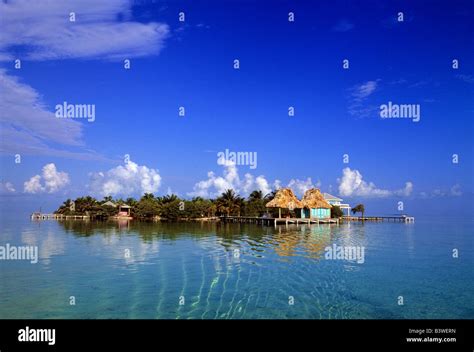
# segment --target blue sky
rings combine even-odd
[[[474,60],[473,2],[401,1],[386,3],[376,2],[326,1],[309,4],[279,1],[269,6],[266,2],[234,1],[227,2],[159,1],[116,1],[82,1],[77,5],[53,0],[46,6],[19,0],[1,4],[0,72],[2,76],[1,121],[1,191],[3,200],[22,199],[56,205],[59,199],[86,194],[124,196],[138,196],[146,190],[159,194],[175,192],[182,196],[218,194],[223,188],[232,187],[244,195],[253,187],[265,190],[290,184],[298,194],[313,185],[354,202],[382,203],[389,212],[401,199],[409,204],[434,204],[442,200],[471,208],[472,193]],[[383,119],[379,116],[380,106],[389,102],[420,106],[420,122],[409,119]],[[64,103],[96,105],[95,120],[55,118],[55,105]],[[258,166],[218,164],[216,153],[226,150],[257,153]],[[178,116],[178,107],[185,106],[186,116]],[[69,22],[70,11],[76,12],[76,22]],[[125,59],[131,60],[131,69],[123,69]],[[287,116],[289,106],[295,107],[295,116]],[[288,22],[288,12],[294,12],[295,22]],[[459,164],[452,163],[452,154],[459,155]],[[179,12],[185,12],[185,22],[178,21]],[[131,163],[124,165],[124,154],[130,155]],[[15,59],[21,59],[21,69],[15,69]],[[343,59],[349,59],[349,69],[343,69]],[[240,69],[233,68],[235,58],[240,61]],[[460,62],[457,70],[452,67],[454,58]],[[15,154],[21,154],[21,163],[15,163]],[[343,163],[343,154],[349,154],[349,163]],[[397,21],[399,11],[403,13],[403,22]]]

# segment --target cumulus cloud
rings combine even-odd
[[[13,58],[9,51],[20,49],[24,58],[32,60],[40,60],[82,58],[122,59],[157,54],[163,46],[163,42],[169,34],[169,29],[167,25],[155,22],[147,23],[136,22],[131,20],[132,14],[131,1],[125,0],[109,0],[105,1],[87,0],[72,3],[61,0],[49,0],[45,2],[40,2],[33,0],[16,0],[0,3],[0,16],[2,20],[2,35],[0,39],[0,60],[12,60]],[[75,14],[75,21],[71,23],[70,18],[71,11]]]
[[[217,163],[223,167],[223,172],[221,177],[211,171],[207,173],[208,178],[195,184],[192,192],[188,193],[189,196],[215,197],[220,195],[227,190],[230,189],[243,196],[248,196],[253,190],[260,190],[264,195],[269,193],[274,189],[278,189],[282,187],[281,180],[276,180],[271,182],[262,175],[257,176],[247,173],[242,177],[240,177],[237,166],[234,162],[227,160],[222,160]],[[320,186],[319,180],[315,185],[312,181],[310,177],[305,180],[295,179],[290,180],[287,186],[293,189],[295,193],[301,196],[307,190],[311,188]]]
[[[161,177],[158,170],[139,165],[132,161],[130,161],[124,165],[120,165],[105,172],[90,173],[90,182],[89,187],[92,193],[104,196],[118,196],[141,195],[144,193],[153,193],[157,192],[161,184]]]
[[[342,177],[339,181],[339,194],[344,197],[350,197],[354,196],[365,197],[387,197],[396,195],[401,196],[409,196],[413,190],[413,186],[412,182],[406,182],[404,188],[397,190],[390,190],[378,188],[373,182],[365,182],[361,173],[357,170],[352,170],[348,167],[343,169],[343,173]]]
[[[189,196],[215,197],[226,191],[228,189],[232,189],[242,195],[247,195],[254,190],[261,190],[263,194],[271,193],[271,186],[264,176],[262,175],[256,177],[248,173],[244,175],[243,180],[239,175],[237,167],[233,161],[227,160],[219,160],[218,164],[224,167],[223,176],[216,176],[214,172],[211,171],[207,173],[208,178],[197,183],[195,185],[192,192],[188,193]]]
[[[297,195],[302,196],[308,190],[312,188],[319,188],[321,184],[319,180],[316,184],[313,184],[312,180],[309,176],[306,180],[292,179],[290,181],[287,186],[291,188]]]
[[[15,193],[16,191],[12,183],[10,182],[0,182],[0,194],[6,194]]]
[[[66,172],[62,172],[58,171],[54,163],[49,163],[44,166],[42,170],[42,174],[31,177],[28,181],[24,182],[24,192],[33,194],[46,192],[47,193],[52,193],[56,192],[60,190],[70,183],[69,176]]]

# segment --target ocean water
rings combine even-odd
[[[1,219],[0,246],[23,245],[38,246],[39,260],[35,265],[25,260],[0,260],[0,318],[93,318],[244,319],[276,318],[345,319],[431,319],[474,318],[474,224],[472,220],[417,219],[414,224],[396,223],[353,223],[337,225],[315,225],[266,227],[247,224],[111,222],[105,223],[83,222],[32,221],[22,216]],[[363,261],[345,258],[328,259],[325,248],[334,246],[364,248]],[[458,249],[458,258],[453,258],[453,249]]]

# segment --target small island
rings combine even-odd
[[[100,200],[90,196],[80,197],[73,200],[68,199],[52,214],[43,214],[37,211],[30,216],[34,220],[50,219],[65,220],[95,220],[99,221],[112,220],[159,221],[223,221],[257,223],[266,225],[282,223],[288,224],[313,223],[338,223],[342,220],[351,221],[359,220],[378,221],[389,220],[411,222],[415,219],[405,215],[385,217],[364,217],[365,209],[364,204],[359,204],[352,208],[347,204],[342,204],[342,199],[314,188],[307,190],[301,200],[297,198],[291,188],[281,188],[265,195],[259,190],[252,191],[247,198],[242,197],[230,189],[214,199],[207,199],[200,197],[195,197],[191,199],[183,199],[174,194],[163,196],[156,196],[151,193],[146,193],[138,200],[134,198],[118,199],[108,196]],[[360,217],[350,216],[354,214],[361,213]]]

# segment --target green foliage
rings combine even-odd
[[[244,203],[244,199],[235,194],[234,190],[229,189],[223,193],[216,200],[217,212],[221,215],[227,215],[225,216],[235,215],[239,216],[243,207]]]
[[[341,218],[344,214],[340,207],[336,205],[333,205],[331,208],[331,218]]]
[[[351,209],[352,214],[361,213],[361,216],[364,217],[365,209],[364,205],[363,204],[359,204],[357,205]]]
[[[262,216],[267,210],[265,205],[268,201],[264,197],[262,191],[253,191],[249,196],[247,200],[244,205],[244,211],[242,215],[252,217]]]
[[[132,217],[143,219],[150,219],[156,216],[160,215],[160,211],[161,209],[160,205],[157,201],[152,194],[145,194],[138,202],[137,201],[133,207],[131,204],[132,208],[131,213]]]
[[[151,193],[146,193],[138,200],[133,198],[121,199],[114,199],[110,196],[104,197],[101,202],[91,196],[81,197],[74,200],[68,199],[57,209],[56,213],[67,215],[90,215],[92,218],[103,219],[116,215],[118,210],[116,207],[104,205],[108,200],[116,204],[128,204],[131,208],[131,216],[136,219],[152,219],[156,217],[174,221],[207,218],[223,215],[261,216],[268,211],[264,205],[273,198],[274,192],[265,196],[261,191],[254,191],[245,199],[241,197],[232,190],[227,190],[214,200],[200,197],[196,197],[190,200],[182,199],[174,194],[156,197]]]

